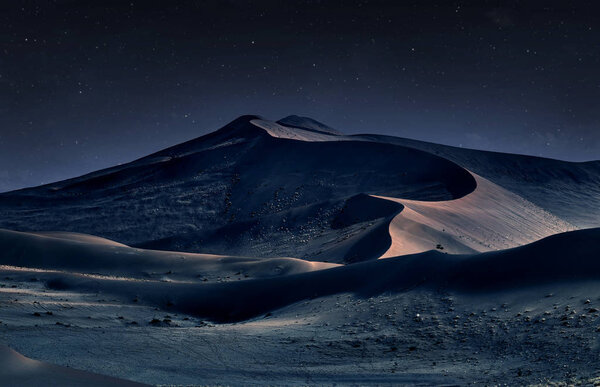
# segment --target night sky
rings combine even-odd
[[[600,6],[591,1],[465,2],[439,1],[238,1],[156,2],[148,1],[2,1],[0,14],[0,191],[49,182],[122,163],[217,129],[242,114],[257,114],[275,120],[291,114],[310,116],[348,134],[381,133],[466,147],[543,156],[575,161],[600,159]]]

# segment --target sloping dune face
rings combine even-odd
[[[600,160],[585,162],[571,162],[521,155],[466,149],[395,137],[375,135],[360,135],[354,139],[370,140],[396,144],[422,150],[446,158],[520,196],[549,212],[580,228],[596,227],[600,225]]]
[[[46,270],[113,277],[120,277],[138,280],[175,281],[192,281],[205,282],[228,277],[259,278],[289,274],[294,274],[338,266],[330,263],[310,262],[293,258],[276,258],[264,259],[149,250],[133,248],[107,240],[80,234],[75,236],[51,233],[36,233],[18,232],[0,229],[0,249],[3,253],[0,264],[17,267],[25,267]]]
[[[387,198],[403,205],[405,209],[391,221],[389,229],[392,241],[390,248],[383,254],[382,258],[415,253],[436,249],[449,253],[458,254],[506,249],[530,243],[551,235],[572,230],[573,226],[530,202],[483,178],[474,174],[477,182],[477,188],[473,193],[455,200],[432,202]]]
[[[7,387],[42,386],[110,386],[144,386],[142,384],[82,371],[75,370],[70,368],[57,366],[42,362],[30,359],[3,345],[0,345],[0,384]]]
[[[244,116],[216,132],[124,165],[55,184],[0,195],[0,226],[10,229],[32,231],[57,230],[88,233],[129,245],[146,248],[259,257],[289,256],[334,262],[346,262],[377,258],[390,246],[386,223],[396,211],[342,227],[331,226],[352,197],[363,194],[427,201],[452,200],[468,195],[476,188],[476,182],[469,172],[450,161],[423,151],[394,145],[367,141],[350,141],[312,122],[294,119],[294,124],[309,128],[288,127],[253,116]],[[371,242],[376,244],[368,255],[364,247]]]

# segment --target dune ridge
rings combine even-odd
[[[352,136],[364,140],[396,144],[422,150],[448,159],[533,203],[556,216],[580,228],[597,227],[600,216],[600,160],[581,162],[570,162],[539,157],[462,148],[391,136],[365,134]]]
[[[505,249],[527,244],[551,235],[574,230],[576,227],[544,210],[536,205],[477,175],[472,173],[477,182],[477,188],[471,193],[461,198],[447,201],[427,202],[389,197],[385,199],[400,203],[405,207],[390,223],[389,230],[392,241],[390,248],[382,255],[382,258],[415,253],[436,249],[452,254],[460,254]]]
[[[400,291],[418,286],[439,287],[480,292],[488,289],[518,286],[526,286],[555,281],[578,281],[588,279],[598,279],[600,271],[596,242],[600,236],[600,228],[560,233],[530,244],[506,250],[477,254],[449,255],[434,251],[342,266],[322,266],[316,270],[222,283],[192,281],[182,282],[167,282],[155,279],[133,281],[119,277],[86,276],[75,271],[64,271],[66,266],[60,258],[65,254],[57,251],[56,262],[47,261],[46,268],[63,270],[38,270],[34,274],[51,289],[110,294],[125,300],[135,299],[160,308],[189,314],[219,322],[242,321],[302,300],[340,293],[376,294],[387,291]],[[0,269],[5,275],[25,278],[31,274],[26,267],[41,266],[34,253],[20,256],[20,268],[5,266]],[[146,265],[153,262],[151,257],[145,257],[135,265]],[[128,274],[117,266],[112,268],[112,275]],[[2,263],[6,265],[12,261],[3,258]],[[124,256],[123,261],[127,262],[131,257]]]

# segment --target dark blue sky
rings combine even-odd
[[[275,120],[290,114],[307,115],[347,133],[381,133],[467,147],[536,155],[577,161],[600,159],[600,9],[594,2],[534,1],[525,2],[371,1],[214,1],[192,2],[112,1],[65,1],[3,2],[0,9],[0,191],[49,182],[125,162],[216,129],[242,114],[258,114]]]

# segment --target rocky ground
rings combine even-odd
[[[365,298],[350,294],[342,294],[298,303],[249,321],[233,324],[218,324],[133,303],[125,305],[101,294],[87,294],[48,290],[41,281],[19,282],[9,276],[2,276],[0,283],[0,333],[3,342],[29,357],[71,367],[153,384],[217,384],[246,385],[258,383],[289,384],[472,384],[508,384],[592,383],[600,381],[597,367],[600,350],[600,294],[597,282],[547,285],[525,290],[477,295],[452,294],[420,289]]]

